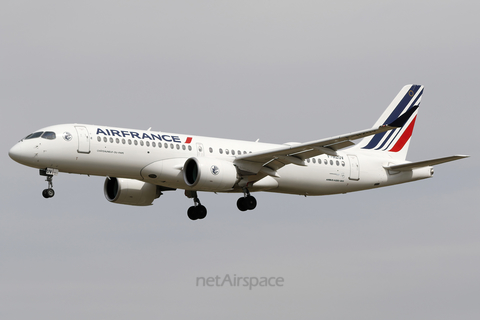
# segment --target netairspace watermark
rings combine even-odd
[[[241,277],[234,274],[233,277],[227,274],[223,277],[218,276],[212,277],[196,277],[196,287],[207,287],[248,287],[250,291],[254,287],[284,287],[284,277]]]

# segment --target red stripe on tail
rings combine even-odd
[[[414,126],[416,119],[416,115],[415,117],[411,122],[407,128],[399,139],[393,147],[393,148],[388,151],[394,152],[397,152],[401,150],[410,138],[412,134]]]

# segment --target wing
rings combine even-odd
[[[364,130],[334,137],[281,147],[274,149],[237,156],[234,163],[236,165],[238,173],[242,176],[255,175],[259,174],[258,179],[268,175],[279,177],[275,171],[288,164],[305,165],[304,160],[308,158],[323,154],[336,155],[337,150],[354,145],[352,141],[369,136],[395,129],[403,126],[418,107],[415,106],[395,120],[389,124],[383,125],[376,128]]]

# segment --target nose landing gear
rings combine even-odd
[[[49,198],[54,197],[55,193],[53,189],[53,176],[58,174],[58,169],[54,169],[49,168],[45,169],[40,169],[40,172],[39,172],[41,176],[47,176],[46,180],[48,184],[47,189],[42,190],[42,194],[44,198]]]
[[[47,188],[42,191],[42,194],[44,198],[50,198],[54,196],[55,194],[54,190],[51,188]]]

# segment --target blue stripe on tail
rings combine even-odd
[[[419,85],[412,85],[410,89],[407,91],[405,95],[392,112],[384,122],[383,125],[388,124],[397,119],[404,110],[412,100],[415,95],[421,86]],[[361,149],[372,149],[376,148],[376,150],[383,148],[384,146],[390,139],[394,133],[398,134],[400,130],[396,129],[388,132],[385,132],[374,135],[367,145]],[[422,92],[415,98],[409,109],[415,105],[415,104],[421,96]],[[377,146],[383,138],[387,133],[388,133],[388,137],[382,143],[378,148]]]

